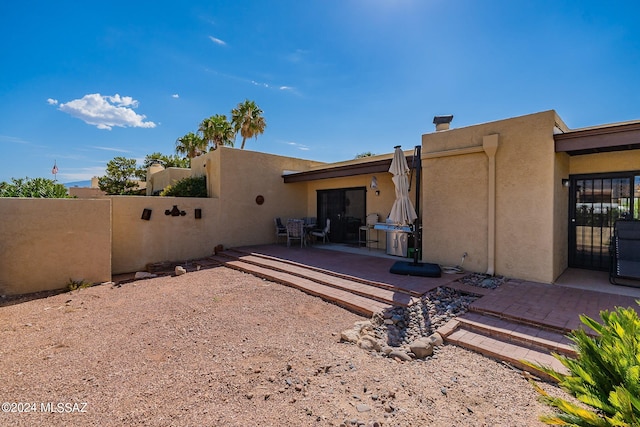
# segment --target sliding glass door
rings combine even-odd
[[[325,190],[318,190],[317,195],[317,215],[319,224],[325,224],[327,217],[331,222],[330,240],[334,243],[352,243],[357,244],[359,227],[365,223],[366,211],[366,187],[358,187],[356,188],[349,188]]]

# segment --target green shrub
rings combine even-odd
[[[87,282],[83,280],[77,280],[69,279],[69,282],[67,283],[67,287],[69,291],[74,291],[74,290],[87,288],[92,286],[93,284],[89,282]]]
[[[187,197],[207,197],[206,176],[199,176],[197,177],[190,177],[184,178],[176,182],[172,185],[167,186],[160,194],[162,196]]]
[[[568,337],[576,344],[577,358],[553,354],[570,372],[566,376],[547,367],[528,363],[528,365],[541,370],[557,380],[561,388],[581,402],[596,410],[586,409],[564,399],[549,396],[539,387],[535,386],[542,396],[542,401],[558,410],[558,414],[541,416],[540,420],[550,425],[585,426],[640,426],[640,320],[636,311],[632,308],[616,308],[615,312],[601,311],[602,324],[584,315],[580,316],[581,322],[594,331],[597,336],[590,336],[581,328],[571,332]]]
[[[11,178],[11,182],[0,182],[0,197],[16,197],[39,198],[70,198],[65,186],[49,179],[43,178]]]

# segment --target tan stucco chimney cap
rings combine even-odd
[[[453,117],[453,115],[447,115],[445,116],[434,116],[433,123],[437,125],[442,124],[448,124],[452,121]]]

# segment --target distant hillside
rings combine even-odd
[[[64,186],[68,188],[75,187],[90,187],[91,185],[91,180],[88,180],[84,181],[77,181],[73,182],[63,183]]]

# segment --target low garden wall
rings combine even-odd
[[[111,280],[111,201],[107,199],[94,200],[76,199],[0,198],[0,273],[0,295],[20,294],[65,288],[71,280],[93,282],[102,282]]]

